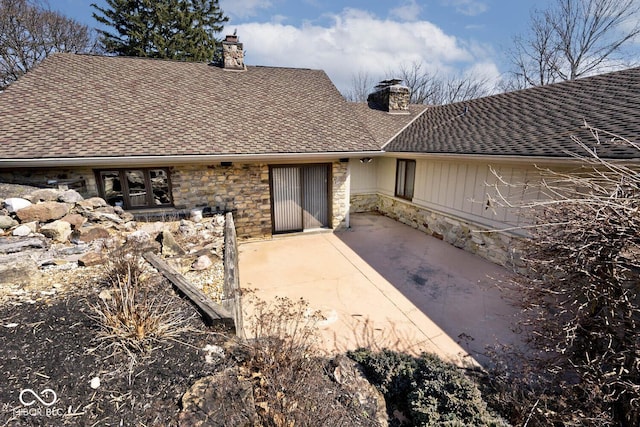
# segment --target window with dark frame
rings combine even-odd
[[[139,169],[116,169],[95,171],[100,194],[111,206],[120,206],[126,209],[135,209],[173,206],[173,201],[171,196],[169,171],[165,168],[143,168]]]
[[[414,160],[398,159],[397,162],[396,177],[395,196],[405,199],[410,200],[413,198],[415,181],[416,161]]]

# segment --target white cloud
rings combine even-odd
[[[226,15],[237,18],[245,18],[254,16],[258,13],[259,9],[269,9],[272,5],[271,0],[220,0],[220,7]]]
[[[456,11],[462,14],[470,16],[475,16],[483,13],[488,10],[488,7],[484,1],[476,0],[445,0],[445,4],[455,7]]]
[[[389,13],[391,17],[394,17],[404,21],[417,21],[422,10],[422,6],[421,6],[414,0],[404,1],[404,4],[396,8],[391,9]]]
[[[401,22],[388,19],[384,20],[364,11],[353,9],[345,9],[340,14],[332,15],[329,25],[306,23],[299,27],[275,22],[238,24],[238,34],[247,52],[246,62],[251,65],[260,65],[301,67],[325,70],[336,86],[343,92],[351,87],[353,75],[361,71],[367,72],[374,78],[382,78],[390,70],[396,69],[401,65],[416,61],[425,63],[425,71],[443,73],[469,68],[477,62],[486,61],[486,51],[471,43],[464,43],[453,36],[445,34],[439,27],[427,21]]]

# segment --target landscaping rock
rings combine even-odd
[[[39,238],[5,237],[7,238],[0,238],[0,254],[6,254],[20,252],[26,249],[31,248],[37,248],[41,249],[47,247],[47,243],[45,239]]]
[[[252,384],[248,381],[239,379],[237,369],[229,368],[222,372],[198,380],[182,397],[182,410],[179,416],[179,425],[184,427],[219,426],[255,426],[258,420],[255,408]]]
[[[44,201],[56,201],[60,195],[60,191],[55,189],[40,189],[34,191],[30,193],[27,197],[29,197],[33,203],[36,203]]]
[[[94,211],[87,214],[88,219],[93,222],[112,222],[117,224],[121,224],[124,222],[117,214],[113,213],[103,212],[98,211]],[[98,209],[103,209],[102,207]]]
[[[197,258],[197,259],[191,266],[192,269],[197,271],[201,270],[205,270],[211,267],[212,263],[211,259],[206,255],[202,255]]]
[[[24,237],[28,236],[33,232],[29,226],[25,225],[20,225],[12,231],[12,236]]]
[[[360,365],[356,362],[343,355],[338,355],[331,362],[333,369],[333,376],[336,382],[341,385],[350,395],[357,398],[362,407],[367,413],[371,419],[375,420],[379,426],[388,426],[388,418],[386,404],[384,397],[380,391],[367,380]]]
[[[66,203],[76,203],[84,200],[84,197],[77,192],[77,191],[70,189],[66,190],[59,194],[58,198],[58,202],[59,201]]]
[[[78,259],[78,265],[86,267],[103,264],[106,259],[104,255],[100,253],[94,252],[89,252]]]
[[[12,261],[3,260],[0,263],[0,284],[11,284],[15,285],[20,284],[28,284],[33,282],[39,278],[40,276],[39,268],[35,261],[29,257],[25,257]]]
[[[21,222],[29,222],[33,221],[46,222],[59,219],[65,216],[69,212],[70,208],[68,204],[56,202],[42,202],[44,203],[33,204],[27,207],[18,210],[16,213]]]
[[[1,216],[0,217],[0,229],[5,230],[15,226],[19,223],[9,216],[3,215]]]
[[[40,232],[45,236],[55,241],[60,242],[66,242],[71,234],[71,226],[68,222],[60,220],[55,221],[44,225],[40,228]]]
[[[151,237],[149,233],[143,230],[138,230],[136,231],[131,233],[127,235],[126,240],[127,243],[142,244],[148,243],[151,241]]]
[[[107,202],[103,199],[98,197],[91,197],[91,198],[83,200],[76,202],[76,206],[84,210],[91,211],[97,208],[104,207],[108,206]]]
[[[162,255],[167,256],[180,256],[185,255],[186,252],[179,246],[171,232],[167,230],[163,230],[157,239],[161,244],[161,251]]]
[[[80,229],[80,234],[78,238],[79,241],[87,243],[99,239],[108,239],[111,235],[108,230],[102,227],[98,226],[92,227],[87,227]]]
[[[85,217],[79,214],[68,214],[61,218],[61,220],[70,223],[71,227],[76,230],[80,228],[87,220]]]
[[[30,201],[23,198],[8,198],[4,200],[4,205],[9,213],[14,213],[33,204]]]

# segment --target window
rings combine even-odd
[[[126,209],[144,208],[168,206],[172,205],[170,186],[169,173],[167,169],[118,169],[114,170],[102,170],[96,172],[100,194],[110,205],[121,206]]]
[[[395,196],[409,200],[413,199],[414,191],[416,164],[415,160],[398,159],[397,164],[396,179]]]

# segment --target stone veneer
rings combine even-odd
[[[346,217],[348,212],[348,208],[347,204],[348,200],[349,176],[348,169],[348,162],[334,162],[332,165],[332,190],[333,194],[332,205],[332,227],[335,231],[346,227]]]
[[[518,270],[522,268],[522,264],[514,247],[517,237],[505,233],[489,231],[486,228],[455,217],[431,210],[401,199],[379,194],[360,194],[351,196],[351,212],[371,212],[375,211],[426,233],[460,248],[478,255],[490,261],[508,268]]]
[[[269,237],[272,231],[271,207],[268,164],[239,164],[233,163],[231,167],[218,165],[206,166],[191,165],[174,167],[171,172],[171,180],[175,206],[189,209],[201,206],[209,206],[223,210],[234,210],[234,217],[237,233],[240,238]],[[339,229],[344,227],[347,210],[348,172],[348,162],[333,162],[332,167],[332,228]]]
[[[269,183],[269,169],[267,164],[238,164],[234,163],[230,166],[214,165],[209,166],[197,165],[175,166],[171,171],[171,181],[175,206],[189,209],[197,207],[209,206],[215,209],[228,211],[233,210],[238,237],[244,238],[270,236],[272,231]]]
[[[193,165],[175,166],[170,169],[170,176],[174,206],[178,209],[190,209],[207,206],[223,211],[233,211],[238,237],[242,238],[271,236],[272,228],[269,177],[269,167],[267,163],[245,164],[234,163],[230,166],[214,165]],[[98,196],[94,171],[88,168],[66,169],[35,169],[0,170],[0,179],[5,182],[41,186],[51,180],[81,180],[84,186],[80,193],[86,197]],[[347,211],[349,181],[348,162],[332,162],[332,177],[331,188],[333,195],[331,203],[332,211],[332,228],[337,229],[345,228]]]

